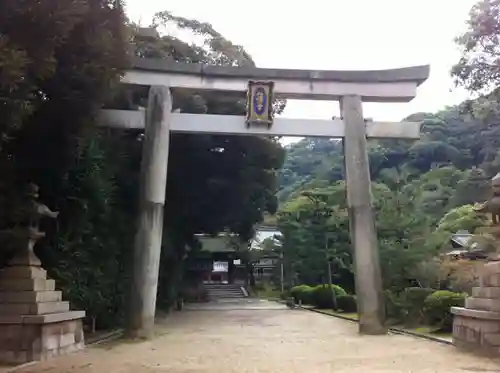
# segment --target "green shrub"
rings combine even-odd
[[[386,313],[389,323],[396,323],[401,321],[406,318],[407,310],[405,303],[404,297],[402,294],[398,294],[390,290],[385,290],[384,293],[385,303],[386,309]]]
[[[452,331],[452,325],[453,317],[449,309],[454,306],[460,307],[464,306],[466,294],[453,292],[445,290],[441,290],[433,293],[426,298],[424,304],[424,313],[426,320],[430,325],[438,327],[441,331]]]
[[[347,295],[347,294],[343,288],[337,285],[332,285],[332,289],[327,285],[318,285],[313,289],[312,293],[312,297],[313,305],[321,309],[333,308],[332,297],[332,291],[334,291],[336,298]]]
[[[290,295],[294,298],[294,300],[298,305],[299,301],[303,304],[307,304],[308,305],[312,304],[313,299],[312,298],[312,294],[313,288],[307,285],[301,285],[293,287],[290,291]]]
[[[284,291],[286,292],[280,293],[279,299],[280,298],[282,300],[286,300],[291,297],[291,296],[290,292]]]
[[[426,300],[428,296],[436,292],[436,290],[431,288],[411,287],[410,288],[406,288],[402,296],[403,297],[404,317],[404,321],[406,325],[417,325],[424,321],[424,312],[423,314],[425,300]]]
[[[356,297],[352,295],[341,295],[337,297],[337,308],[342,311],[348,313],[358,312],[357,311],[357,304]]]

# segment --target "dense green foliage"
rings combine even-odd
[[[348,295],[343,288],[337,285],[332,285],[332,287],[324,284],[320,284],[313,288],[312,295],[312,299],[313,303],[316,307],[325,309],[328,308],[332,309],[337,307],[336,302],[336,297]]]
[[[356,308],[356,302],[354,297],[348,294],[341,286],[335,285],[330,286],[325,284],[320,284],[314,287],[306,285],[300,285],[290,288],[290,294],[296,303],[301,303],[304,305],[312,305],[320,309],[327,309],[338,308],[337,300],[341,299],[342,310],[349,312]]]
[[[304,304],[313,304],[312,297],[313,288],[307,285],[297,285],[299,286],[295,286],[290,289],[290,294],[294,299],[296,303],[300,302]]]
[[[40,185],[42,202],[61,213],[57,223],[48,222],[42,227],[48,238],[40,241],[36,249],[43,263],[74,308],[83,309],[97,322],[97,327],[109,327],[121,322],[126,310],[135,222],[142,140],[141,132],[135,131],[97,129],[96,112],[103,106],[134,109],[145,104],[147,91],[117,85],[121,74],[130,61],[129,41],[135,45],[134,57],[150,57],[189,63],[194,62],[223,65],[254,66],[251,57],[239,46],[234,45],[205,23],[171,16],[168,12],[159,13],[154,21],[160,27],[166,23],[191,30],[204,39],[203,47],[189,44],[167,34],[160,37],[145,37],[137,27],[127,24],[119,1],[84,0],[35,3],[7,1],[0,5],[0,143],[1,230],[11,228],[12,218],[22,186],[28,180]],[[171,137],[158,304],[169,308],[182,290],[187,299],[193,294],[182,286],[184,280],[183,261],[200,247],[194,234],[227,231],[237,234],[244,243],[253,235],[253,228],[267,210],[272,213],[276,210],[276,173],[283,160],[283,150],[275,138],[214,136],[210,135],[191,136],[178,134]],[[180,93],[174,97],[174,107],[182,112],[242,115],[245,110],[244,99],[214,95],[187,95]],[[1,267],[13,256],[13,248],[1,251]],[[274,110],[281,111],[286,103],[277,100]]]
[[[424,302],[424,311],[428,324],[433,325],[439,328],[439,330],[451,332],[452,324],[453,317],[451,313],[451,307],[464,307],[465,295],[460,293],[456,293],[445,290],[440,291],[437,291],[429,295]]]
[[[423,321],[423,302],[434,289],[469,290],[473,277],[464,266],[451,266],[440,258],[442,254],[452,249],[450,239],[452,234],[465,230],[476,235],[474,241],[488,252],[497,250],[497,245],[488,234],[486,217],[478,215],[473,208],[474,203],[484,201],[490,196],[489,181],[500,169],[500,127],[498,58],[500,49],[500,0],[482,0],[471,10],[468,30],[456,41],[464,54],[452,71],[456,82],[470,90],[477,98],[453,107],[446,108],[436,113],[414,113],[404,120],[421,122],[422,135],[419,141],[372,140],[368,141],[371,181],[380,255],[389,316],[401,320],[415,319]],[[307,284],[312,286],[324,282],[327,275],[327,260],[332,264],[332,282],[354,292],[354,275],[345,192],[343,146],[340,140],[306,138],[288,146],[284,165],[279,175],[280,187],[278,194],[280,205],[277,220],[284,252],[288,284]],[[435,323],[445,324],[448,316],[441,314],[441,321]]]
[[[338,310],[342,312],[351,313],[357,312],[357,301],[355,296],[353,295],[347,294],[345,295],[341,295],[337,297],[336,301]]]
[[[50,275],[57,279],[67,298],[72,301],[75,307],[88,309],[90,315],[106,323],[119,315],[123,304],[124,268],[127,264],[123,254],[131,238],[127,226],[132,222],[126,213],[132,209],[126,187],[119,191],[115,187],[120,183],[126,184],[122,170],[129,160],[122,155],[126,145],[117,140],[122,134],[103,131],[94,133],[95,115],[117,84],[124,68],[128,65],[127,50],[128,33],[120,1],[94,0],[38,2],[6,1],[0,3],[0,188],[2,217],[0,221],[0,232],[11,227],[11,219],[18,206],[14,203],[24,197],[20,195],[26,182],[31,181],[40,186],[42,200],[52,208],[61,211],[58,223],[49,222],[44,226],[48,239],[42,240],[36,249]],[[12,256],[15,245],[9,241],[0,254],[0,267]]]

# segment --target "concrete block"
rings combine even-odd
[[[485,275],[500,274],[500,261],[496,261],[492,262],[489,262],[485,264],[481,270],[481,275]]]
[[[10,279],[8,280],[0,280],[0,291],[6,291],[10,292],[17,291],[55,291],[55,281],[51,279],[18,279],[16,280]]]
[[[47,271],[40,267],[28,266],[14,266],[12,267],[7,267],[0,272],[0,281],[4,280],[15,279],[46,279],[47,275]]]
[[[451,313],[455,315],[455,317],[460,316],[464,318],[486,319],[491,320],[500,320],[500,312],[489,311],[474,309],[470,309],[459,307],[451,307]]]
[[[474,297],[481,298],[500,299],[500,287],[474,287],[472,290],[472,296]]]
[[[27,315],[22,318],[22,322],[25,324],[54,324],[66,321],[73,320],[83,319],[85,316],[85,311],[69,311],[65,312],[60,312],[51,314],[33,315]],[[0,323],[2,321],[0,317]]]
[[[60,347],[65,347],[76,344],[75,343],[75,334],[73,333],[68,333],[60,335],[59,346]]]
[[[481,333],[476,331],[472,329],[466,328],[466,341],[473,343],[479,343],[481,338],[480,339]]]
[[[482,344],[484,344],[492,346],[500,347],[500,333],[491,333],[485,332],[482,337]]]
[[[59,348],[60,338],[60,336],[56,335],[47,335],[49,336],[45,336],[42,340],[42,351],[45,352]]]
[[[494,274],[490,274],[482,275],[480,278],[480,286],[483,287],[500,287],[500,274],[496,273]]]
[[[0,315],[4,316],[7,315],[38,315],[65,312],[69,311],[69,302],[64,301],[62,302],[55,302],[33,303],[22,303],[0,304]]]
[[[500,299],[479,298],[471,297],[470,297],[465,300],[465,308],[470,309],[482,310],[489,311],[493,311],[495,312],[500,311]]]
[[[65,301],[60,301],[62,302],[52,302],[36,303],[33,308],[36,312],[36,314],[48,314],[57,313],[68,312],[70,306],[69,302]]]
[[[0,304],[5,303],[24,303],[47,302],[56,302],[62,300],[62,291],[14,291],[12,292],[0,292]]]

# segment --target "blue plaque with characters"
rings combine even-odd
[[[248,127],[252,125],[267,125],[269,129],[273,122],[273,113],[272,108],[273,96],[274,82],[268,81],[248,81],[247,98],[247,113],[246,122]]]

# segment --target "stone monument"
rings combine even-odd
[[[453,344],[458,347],[488,355],[500,355],[500,263],[497,252],[494,257],[484,265],[480,277],[479,287],[473,287],[472,296],[467,298],[464,307],[452,307],[451,311],[454,315],[453,328]],[[491,224],[488,228],[488,233],[492,235],[496,240],[500,240],[500,173],[492,179],[492,197],[475,209],[478,213],[491,214]]]
[[[17,364],[37,360],[44,360],[50,357],[78,350],[84,348],[84,341],[82,320],[85,316],[85,311],[70,311],[69,302],[62,301],[62,292],[55,289],[55,280],[47,278],[47,274],[33,250],[38,239],[42,238],[45,234],[38,229],[38,222],[43,217],[56,218],[58,213],[52,211],[46,206],[38,202],[38,186],[30,184],[28,190],[26,204],[20,210],[21,217],[15,227],[2,233],[8,233],[17,244],[16,254],[7,267],[0,271],[0,362],[12,364]]]

